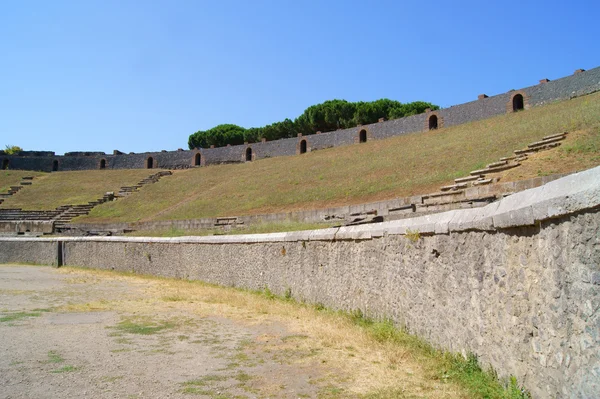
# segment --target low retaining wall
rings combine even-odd
[[[170,238],[133,238],[108,237],[51,239],[15,238],[0,239],[0,262],[29,262],[72,265],[199,280],[230,286],[258,289],[266,287],[282,296],[289,289],[294,298],[339,309],[360,309],[368,316],[389,318],[440,347],[457,352],[477,354],[482,362],[495,368],[501,376],[515,375],[536,398],[595,398],[600,389],[600,171],[599,167],[551,182],[541,187],[521,192],[487,206],[383,223],[312,231],[253,235]]]

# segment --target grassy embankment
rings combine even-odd
[[[75,220],[82,222],[106,222],[160,220],[170,220],[278,212],[353,204],[437,191],[439,187],[499,159],[547,135],[565,131],[573,132],[561,147],[532,156],[527,165],[505,173],[502,181],[585,169],[600,164],[600,93],[576,99],[431,132],[414,134],[361,144],[322,150],[298,156],[267,159],[245,164],[223,165],[181,171],[123,200],[98,206],[88,215]]]
[[[6,181],[17,176],[35,176],[31,186],[26,187],[5,201],[0,208],[21,208],[25,210],[51,210],[62,205],[86,204],[99,198],[109,191],[117,192],[120,187],[134,185],[146,177],[158,171],[154,170],[140,169],[136,170],[105,170],[61,172],[48,173],[21,171],[1,171],[0,186],[4,185]]]
[[[317,151],[299,156],[271,158],[243,164],[221,165],[178,171],[126,198],[95,207],[89,215],[77,218],[75,222],[118,222],[189,219],[194,218],[282,212],[354,204],[438,191],[439,187],[503,157],[546,135],[567,131],[571,133],[561,147],[532,156],[520,167],[500,174],[501,182],[585,169],[600,164],[600,92],[576,99],[431,132],[413,134],[360,144]],[[100,197],[107,191],[117,191],[121,186],[134,184],[155,171],[143,170],[96,170],[79,172],[60,172],[48,174],[24,171],[25,175],[37,174],[33,184],[7,200],[0,207],[46,210],[62,205],[86,203]],[[0,186],[8,186],[18,182],[13,171],[1,171]],[[257,227],[258,232],[295,228],[292,222],[276,226]],[[159,234],[180,235],[176,231]]]

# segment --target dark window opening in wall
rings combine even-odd
[[[146,168],[148,169],[152,169],[154,166],[154,161],[152,157],[149,157],[146,162]]]
[[[367,142],[367,133],[364,129],[359,132],[359,142],[361,143],[363,143]]]
[[[513,110],[514,112],[519,111],[524,109],[524,100],[522,95],[520,94],[516,94],[513,98]]]
[[[246,151],[246,161],[252,161],[252,150],[251,148],[247,148]]]
[[[306,140],[302,140],[300,143],[300,154],[303,154],[307,152],[307,144]]]
[[[100,162],[100,166],[99,164],[100,169],[105,169],[106,167],[106,161],[105,159],[101,159]]]
[[[52,171],[58,171],[58,167],[59,165],[58,160],[54,160],[52,166]]]
[[[9,161],[8,159],[4,159],[2,163],[2,168],[3,170],[7,170],[9,166]]]
[[[429,130],[434,130],[438,128],[438,118],[436,115],[432,115],[429,119]]]
[[[200,166],[201,164],[201,155],[200,153],[196,153],[195,155],[195,159],[194,164],[196,166]]]

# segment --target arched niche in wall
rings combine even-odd
[[[58,160],[53,160],[52,167],[52,171],[58,171],[59,167],[59,164]]]
[[[307,141],[305,139],[300,141],[300,154],[303,154],[307,152]]]
[[[507,113],[511,113],[521,111],[529,108],[528,104],[529,96],[522,90],[512,92],[511,96],[509,100],[506,105]]]
[[[151,169],[155,167],[155,162],[153,157],[148,157],[146,161],[146,169]]]
[[[516,94],[512,99],[512,104],[513,112],[519,111],[524,109],[524,100],[522,95],[520,94]]]
[[[202,156],[200,152],[197,152],[194,156],[193,162],[193,166],[201,166],[202,164]]]
[[[3,170],[7,170],[9,167],[9,159],[3,159],[2,164],[2,168]]]
[[[105,159],[101,159],[99,163],[99,169],[105,169],[106,167],[106,161]]]
[[[431,115],[428,120],[428,126],[429,130],[434,130],[438,128],[438,119],[437,115]]]
[[[365,129],[361,129],[359,133],[359,143],[366,143],[367,141],[367,131]]]
[[[427,131],[435,130],[443,128],[443,119],[441,115],[436,111],[431,111],[426,113],[426,116],[424,130]]]
[[[305,138],[301,138],[297,143],[296,150],[296,155],[300,155],[311,151],[310,146],[307,139]]]
[[[254,155],[253,151],[251,147],[247,147],[245,153],[245,160],[246,162],[250,162],[253,161],[254,157]]]

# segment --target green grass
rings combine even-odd
[[[121,186],[131,186],[159,170],[153,170],[140,169],[136,170],[106,170],[39,173],[10,171],[8,173],[18,175],[35,175],[32,185],[25,187],[14,195],[6,199],[0,208],[21,208],[25,210],[51,210],[62,205],[86,204],[99,198],[109,191],[117,192]],[[0,176],[6,175],[7,171],[0,171]],[[0,185],[3,184],[3,178],[0,178]]]
[[[60,363],[64,362],[64,359],[58,352],[54,351],[49,351],[48,354],[48,363]]]
[[[492,369],[485,370],[481,368],[475,355],[469,354],[466,360],[461,354],[454,354],[436,349],[420,338],[394,326],[390,320],[376,321],[363,317],[362,312],[359,311],[347,314],[349,318],[358,326],[367,332],[378,341],[389,343],[409,349],[412,355],[427,361],[422,363],[433,365],[429,371],[435,378],[445,381],[456,381],[475,397],[490,399],[530,399],[531,397],[526,391],[521,389],[514,377],[501,381]],[[387,391],[370,393],[364,398],[373,399],[381,399],[394,397],[395,390]]]
[[[142,335],[151,335],[156,334],[164,330],[174,328],[176,324],[165,321],[156,321],[146,318],[127,318],[117,324],[114,328],[118,331],[124,333]]]
[[[51,373],[61,373],[72,372],[78,370],[78,368],[74,366],[68,365],[58,369],[52,370]]]
[[[241,164],[220,165],[177,171],[172,175],[127,198],[96,207],[89,215],[77,218],[75,222],[124,222],[162,220],[173,220],[281,212],[354,204],[438,191],[440,186],[450,183],[457,177],[465,176],[471,171],[509,155],[546,135],[583,129],[597,129],[600,125],[600,92],[588,96],[443,129],[317,151],[300,156],[278,157]],[[594,152],[594,143],[573,150],[589,151],[579,155],[586,159],[578,168],[595,166],[600,162]]]
[[[5,322],[9,323],[20,320],[33,317],[38,317],[41,315],[41,311],[34,311],[32,312],[17,312],[8,314],[4,316],[0,316],[0,323]]]
[[[572,143],[566,144],[559,147],[559,151],[565,154],[593,154],[598,160],[600,157],[600,127],[595,127],[590,133],[576,140]]]

